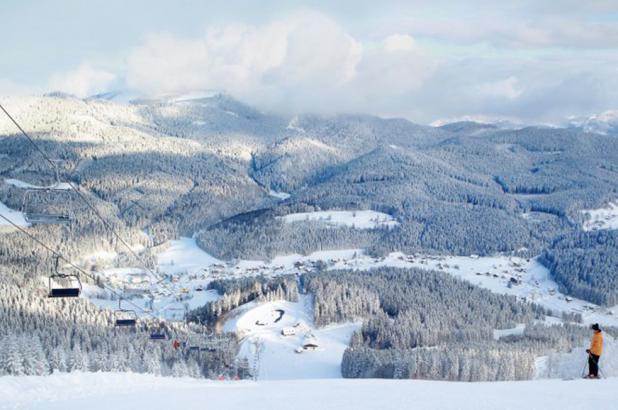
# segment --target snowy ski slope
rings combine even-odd
[[[236,332],[241,338],[241,347],[238,357],[246,357],[250,364],[255,362],[257,353],[255,349],[259,349],[259,380],[323,379],[341,378],[340,366],[343,353],[349,343],[353,332],[361,327],[361,322],[339,324],[316,329],[313,323],[311,297],[301,294],[299,302],[277,301],[258,304],[252,302],[238,308],[230,313],[223,330]],[[319,345],[315,351],[304,350],[301,354],[295,351],[310,337]],[[281,333],[283,329],[294,329],[296,334],[285,336]]]
[[[73,373],[48,376],[10,376],[0,377],[0,410],[84,410],[131,410],[214,409],[237,410],[255,409],[284,410],[399,410],[408,409],[431,410],[495,410],[499,409],[546,410],[612,410],[616,408],[616,393],[618,389],[618,379],[565,381],[551,380],[517,382],[467,383],[409,380],[346,379],[316,380],[240,381],[214,381],[185,378],[166,378],[143,374],[119,373]]]

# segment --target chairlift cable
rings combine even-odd
[[[94,212],[97,217],[109,231],[111,231],[117,240],[123,244],[142,266],[155,280],[155,284],[160,284],[169,292],[173,294],[175,292],[161,282],[165,279],[152,271],[147,265],[133,250],[128,244],[105,219],[96,208],[79,190],[70,180],[67,181],[68,185],[88,207],[88,208]],[[54,171],[57,178],[58,174],[58,169],[52,160],[34,140],[19,124],[9,113],[1,103],[0,108],[20,131],[24,136],[36,149],[49,164]]]
[[[53,255],[60,259],[64,260],[67,264],[86,276],[97,282],[97,278],[72,262],[66,257],[34,236],[2,214],[0,214],[0,217],[6,221],[15,228],[35,242],[46,249]],[[100,283],[104,288],[112,293],[120,299],[122,299],[146,315],[154,319],[159,320],[153,313],[147,311],[138,305],[127,299],[123,299],[123,295],[113,288],[107,286],[103,283]]]

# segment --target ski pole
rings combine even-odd
[[[603,378],[604,378],[605,380],[606,376],[600,365],[597,364],[599,372],[599,373],[602,377]]]

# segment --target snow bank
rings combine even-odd
[[[587,219],[583,224],[583,228],[585,231],[604,230],[611,230],[618,229],[618,202],[611,203],[611,201],[606,208],[586,210],[581,211]]]
[[[331,226],[347,226],[354,227],[358,229],[371,229],[381,227],[392,227],[400,224],[391,216],[384,213],[368,210],[361,210],[357,211],[323,211],[299,213],[290,214],[281,217],[284,222],[289,223],[304,221],[319,221]]]
[[[618,379],[561,381],[557,380],[481,383],[445,382],[410,380],[325,380],[238,382],[222,382],[181,378],[169,378],[127,373],[75,373],[49,376],[0,377],[0,409],[60,410],[159,409],[215,409],[238,410],[252,409],[287,410],[352,410],[431,409],[452,410],[518,409],[569,410],[584,409],[607,410],[615,408]]]

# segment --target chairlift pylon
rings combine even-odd
[[[70,274],[59,272],[58,267],[60,258],[56,257],[54,270],[53,274],[49,276],[49,288],[48,297],[53,298],[60,298],[79,297],[82,290],[82,285],[78,274]],[[54,284],[56,279],[65,280],[69,280],[71,286],[58,286]]]

